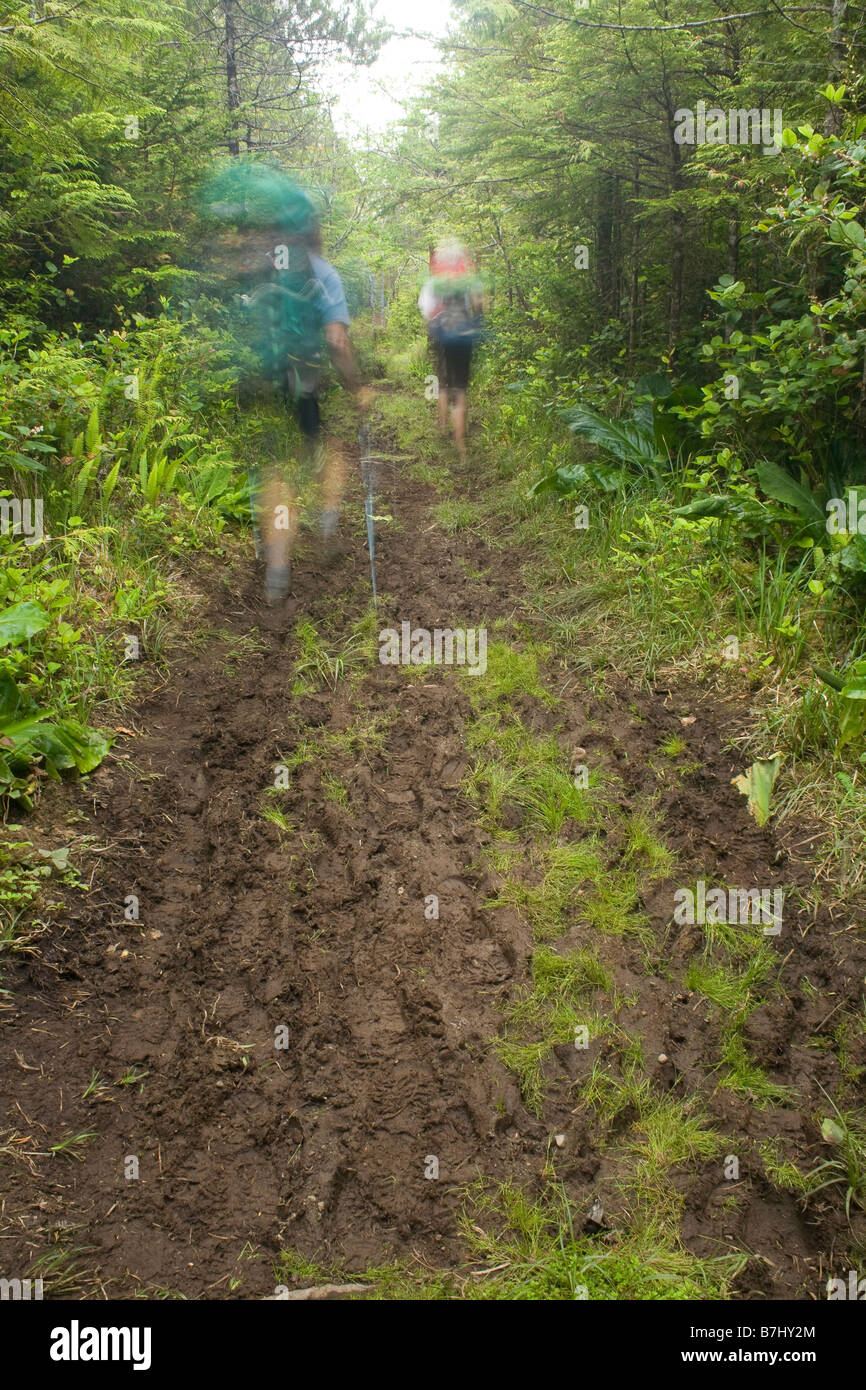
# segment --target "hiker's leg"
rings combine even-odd
[[[467,391],[463,389],[456,389],[454,395],[455,400],[453,414],[453,422],[455,443],[462,460],[466,459],[466,429],[468,400]]]
[[[347,468],[340,444],[334,440],[323,441],[321,427],[321,417],[317,390],[311,390],[309,394],[302,395],[297,404],[298,421],[304,437],[307,477],[314,479],[319,490],[321,507],[320,524],[322,535],[328,541],[332,541],[336,534],[340,508],[345,490]]]
[[[441,345],[437,344],[435,348],[435,369],[438,386],[437,409],[437,420],[439,431],[443,434],[447,433],[449,421],[449,389],[447,360],[445,350]]]
[[[287,481],[282,468],[276,464],[267,470],[259,495],[259,525],[264,546],[267,570],[266,577],[266,598],[275,603],[289,591],[291,555],[298,526],[297,496],[294,489]]]
[[[321,527],[324,538],[329,541],[335,536],[340,509],[345,491],[347,472],[346,459],[340,441],[330,440],[325,445],[318,445],[324,452],[321,487],[322,505]]]
[[[437,403],[437,420],[439,431],[443,434],[447,433],[449,420],[449,390],[442,380],[440,381],[438,398]]]
[[[319,437],[321,425],[321,419],[318,395],[314,390],[308,394],[301,395],[296,404],[296,414],[301,431],[307,441],[315,441]]]
[[[462,461],[466,456],[466,436],[468,409],[468,391],[472,353],[471,347],[461,346],[453,350],[449,365],[449,375],[454,387],[455,402],[453,415],[455,442]]]

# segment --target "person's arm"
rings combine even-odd
[[[360,386],[350,338],[345,324],[338,321],[325,324],[325,335],[331,359],[345,387],[353,394],[360,409],[366,411],[369,407],[373,395],[372,388]]]
[[[352,347],[346,325],[338,321],[325,324],[325,335],[331,359],[345,387],[354,394],[358,392],[359,385]]]

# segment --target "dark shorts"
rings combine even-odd
[[[468,389],[473,349],[471,344],[463,344],[451,345],[437,344],[437,374],[441,388],[465,391]]]
[[[298,398],[293,404],[300,428],[304,436],[309,439],[315,439],[319,435],[321,420],[318,395],[305,395]]]
[[[319,402],[319,394],[321,374],[314,365],[305,363],[300,371],[289,365],[286,372],[283,389],[287,406],[293,410],[304,438],[315,440],[319,436],[321,421]]]

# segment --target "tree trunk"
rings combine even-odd
[[[494,216],[493,220],[496,241],[501,253],[506,267],[507,277],[507,291],[509,307],[513,307],[515,292],[521,307],[526,310],[527,305],[520,287],[516,285],[512,261],[506,249],[499,220]]]
[[[680,333],[682,314],[684,265],[685,213],[676,209],[671,216],[670,300],[669,311],[669,348],[673,353]],[[671,152],[671,193],[676,194],[682,189],[682,163],[681,148],[674,139],[673,111],[669,109],[670,148]]]
[[[733,214],[728,221],[727,256],[727,272],[735,281],[738,277],[739,251],[739,217]]]
[[[637,338],[640,286],[640,269],[639,256],[640,236],[638,218],[633,215],[631,235],[631,263],[628,335],[628,349],[629,363],[633,361],[637,343]],[[633,180],[633,197],[636,201],[640,195],[640,165],[636,162]]]
[[[606,173],[602,175],[598,198],[598,208],[596,222],[596,287],[598,311],[597,327],[601,327],[612,315],[614,290],[614,260],[613,249],[615,180],[611,174]]]
[[[838,85],[844,73],[846,50],[844,24],[847,7],[847,0],[833,0],[831,26],[829,80],[834,86]],[[842,110],[839,104],[831,103],[824,125],[825,136],[840,135],[842,126]]]
[[[231,133],[228,146],[230,155],[239,155],[239,144],[236,113],[240,105],[240,100],[236,60],[236,36],[234,20],[234,10],[235,0],[223,0],[223,8],[225,24],[225,47],[227,102],[231,125]]]
[[[674,351],[680,332],[682,313],[683,291],[685,217],[682,212],[677,211],[672,214],[671,229],[670,294],[669,329],[669,348]]]
[[[727,272],[734,281],[738,278],[739,254],[739,219],[735,214],[728,218],[727,251]],[[732,324],[726,323],[724,329],[724,341],[729,341],[733,328]]]

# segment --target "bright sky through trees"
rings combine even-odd
[[[341,74],[337,99],[333,107],[335,123],[342,134],[359,134],[367,129],[376,135],[401,115],[401,101],[414,94],[432,78],[441,56],[434,39],[444,36],[452,19],[450,0],[376,0],[374,15],[390,24],[398,33],[384,47],[377,61],[369,68]]]

